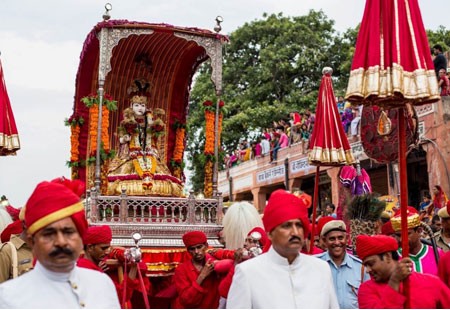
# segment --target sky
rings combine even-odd
[[[0,157],[0,195],[6,195],[13,206],[19,208],[23,206],[39,182],[62,176],[70,178],[70,170],[65,164],[70,156],[70,129],[64,126],[64,120],[72,114],[76,72],[79,64],[79,58],[85,38],[97,22],[101,21],[106,0],[0,0],[0,58],[2,62],[7,88],[19,133],[21,147],[16,156]],[[356,27],[362,18],[365,0],[225,0],[221,1],[189,0],[109,0],[112,5],[111,18],[154,23],[166,23],[178,26],[203,28],[212,30],[215,24],[215,18],[219,15],[223,17],[222,34],[229,34],[246,23],[262,18],[263,13],[281,13],[285,16],[306,15],[311,9],[321,10],[331,19],[335,21],[335,29],[340,32]],[[435,30],[442,24],[448,28],[444,21],[450,9],[450,0],[419,0],[425,28]]]

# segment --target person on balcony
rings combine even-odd
[[[278,135],[278,140],[274,146],[272,152],[272,162],[276,162],[277,160],[277,154],[279,149],[287,147],[289,144],[289,139],[287,135],[285,134],[283,126],[279,126],[276,128],[276,132]]]
[[[160,154],[159,145],[160,147],[159,138],[165,133],[165,124],[162,118],[165,112],[161,109],[149,110],[147,106],[148,102],[148,91],[149,83],[143,80],[135,80],[133,85],[130,90],[130,108],[124,110],[124,118],[121,122],[119,130],[119,140],[120,144],[119,151],[109,166],[108,171],[108,195],[117,195],[121,194],[121,190],[125,187],[127,195],[146,196],[168,196],[183,197],[183,184],[181,180],[173,176]]]

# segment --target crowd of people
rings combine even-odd
[[[402,257],[401,212],[380,220],[379,234],[373,236],[359,235],[356,239],[356,248],[349,243],[347,223],[336,216],[334,204],[327,204],[326,214],[317,220],[314,237],[308,211],[312,198],[304,193],[293,194],[284,190],[277,190],[271,194],[263,214],[259,214],[251,203],[237,202],[228,207],[223,219],[224,227],[224,248],[210,248],[206,234],[198,230],[190,230],[181,237],[190,258],[178,266],[171,281],[170,307],[178,308],[404,308],[408,301],[411,308],[450,308],[450,202],[440,186],[434,186],[433,197],[426,196],[419,210],[409,206],[407,214],[409,257]],[[143,301],[140,306],[150,307],[148,296],[152,294],[152,284],[142,273],[147,269],[145,264],[127,259],[127,249],[111,246],[112,232],[109,226],[88,226],[81,197],[84,187],[76,182],[61,178],[38,184],[24,207],[13,213],[14,221],[1,231],[2,245],[0,249],[0,308],[135,308],[131,297],[137,292]],[[440,228],[426,238],[425,218],[438,216]],[[407,278],[410,282],[410,296],[405,298],[402,283]],[[118,266],[124,267],[125,271],[120,279]],[[310,238],[315,238],[314,246],[310,249]],[[396,298],[384,298],[385,294]]]
[[[317,242],[312,250],[308,247],[311,230],[311,223],[308,217],[309,200],[279,189],[272,193],[264,212],[261,226],[250,229],[242,239],[242,248],[217,249],[209,250],[206,236],[201,231],[189,232],[182,238],[193,259],[173,278],[176,284],[179,278],[185,279],[189,277],[190,281],[179,281],[178,291],[185,296],[180,304],[185,308],[290,308],[369,308],[404,308],[408,305],[412,308],[446,308],[450,306],[450,252],[448,247],[434,248],[428,244],[431,238],[436,239],[436,234],[428,240],[421,240],[423,229],[419,214],[415,208],[408,208],[407,221],[410,255],[402,258],[401,217],[399,211],[389,218],[377,235],[361,235],[356,238],[356,252],[349,250],[348,227],[344,221],[331,216],[324,216],[317,223]],[[441,233],[446,241],[450,241],[450,203],[446,203],[438,212],[442,225]],[[410,280],[410,294],[405,297],[403,281]],[[206,278],[213,282],[207,286],[201,284]],[[243,208],[234,204],[230,208]],[[330,204],[330,215],[334,211]],[[228,238],[225,233],[225,245]]]
[[[278,156],[278,151],[282,149],[301,142],[303,151],[305,154],[309,144],[309,140],[315,123],[315,114],[306,109],[304,112],[293,112],[289,113],[289,117],[277,121],[273,121],[273,127],[267,128],[253,141],[244,140],[240,142],[238,148],[231,154],[226,155],[225,160],[225,166],[228,168],[233,167],[243,162],[267,156],[270,156],[270,162],[276,163]]]

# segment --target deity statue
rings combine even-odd
[[[158,196],[179,197],[183,197],[183,182],[172,175],[164,160],[160,157],[159,138],[165,133],[165,124],[162,118],[164,115],[164,110],[160,109],[151,110],[147,108],[149,83],[144,80],[135,80],[133,86],[129,88],[130,98],[130,107],[123,110],[123,119],[120,124],[119,129],[119,148],[116,156],[111,162],[108,169],[108,195],[119,195],[124,188],[126,191],[127,195],[145,196]]]

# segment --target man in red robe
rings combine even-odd
[[[207,252],[208,245],[206,235],[200,231],[192,231],[183,235],[183,241],[192,259],[181,264],[177,268],[173,277],[173,282],[176,288],[178,296],[174,302],[173,308],[181,309],[186,308],[217,309],[219,304],[219,296],[218,287],[221,280],[214,270],[214,265],[213,258]]]
[[[373,309],[384,309],[391,308],[400,309],[405,307],[406,298],[403,294],[403,286],[402,282],[409,277],[410,289],[410,304],[411,308],[450,308],[450,289],[438,278],[432,275],[419,273],[413,271],[413,261],[409,258],[404,258],[398,261],[399,257],[397,252],[398,244],[394,238],[383,235],[370,236],[364,235],[359,235],[356,240],[356,247],[357,253],[371,277],[371,280],[362,283],[358,292],[358,300],[360,308]]]
[[[117,262],[116,267],[125,261],[124,252],[124,248],[111,248],[112,234],[111,228],[107,225],[100,226],[90,226],[83,237],[84,253],[77,261],[77,266],[99,271],[103,273],[107,273],[114,283],[120,302],[128,308],[132,308],[131,299],[134,289],[141,292],[143,291],[142,286],[137,276],[137,270],[140,266],[136,264],[131,265],[129,273],[125,276],[119,276],[117,269],[111,265],[107,264],[107,260],[111,259]],[[150,282],[145,276],[143,278],[145,289],[145,294],[148,294],[150,287]],[[124,283],[125,285],[124,278],[126,282],[126,289],[125,302],[123,299]]]

